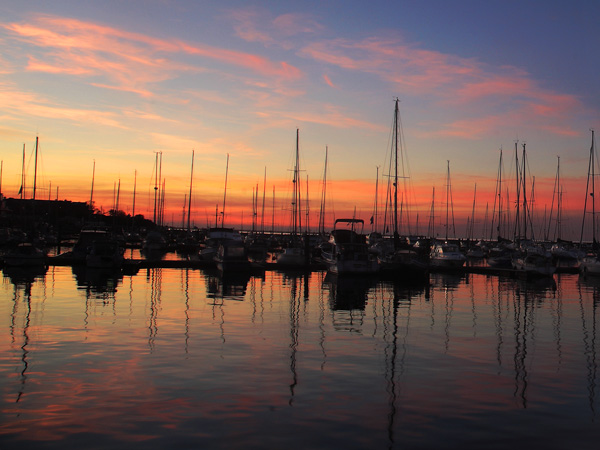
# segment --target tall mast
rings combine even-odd
[[[522,181],[523,203],[523,237],[527,240],[527,225],[529,210],[527,203],[526,186],[526,155],[525,142],[522,145],[523,150],[522,153]]]
[[[377,166],[376,169],[376,179],[375,192],[374,207],[374,211],[372,223],[372,231],[377,231],[378,227],[378,222],[377,218],[378,214],[378,192],[379,170],[379,166]]]
[[[296,150],[296,188],[297,194],[296,198],[297,202],[297,215],[298,229],[298,233],[302,234],[302,228],[301,205],[301,188],[300,177],[299,154],[299,129],[297,129]]]
[[[327,176],[328,152],[328,148],[326,145],[325,162],[324,166],[323,183],[321,201],[319,219],[319,233],[325,235],[325,208],[326,198]]]
[[[136,194],[137,174],[137,170],[135,170],[134,173],[134,181],[133,196],[132,215],[132,220],[135,216],[135,212]]]
[[[23,145],[22,164],[21,185],[20,191],[19,192],[21,201],[22,200],[23,200],[25,193],[25,146],[25,142]]]
[[[120,190],[120,185],[121,181],[119,177],[118,183],[116,199],[115,208],[115,215],[116,215],[119,209]]]
[[[428,229],[428,233],[429,237],[434,238],[435,238],[435,210],[434,212],[435,206],[435,186],[433,186],[432,191],[432,200],[431,204],[429,220]]]
[[[557,205],[559,205],[558,200],[558,191],[560,183],[560,156],[557,156],[557,171],[556,173],[550,212],[549,217],[548,224],[545,235],[545,240],[548,240],[551,226],[554,207],[555,198],[557,198]],[[560,213],[560,206],[558,206],[557,215],[557,222],[558,220],[558,216]],[[557,224],[558,227],[558,221]]]
[[[264,171],[263,192],[262,202],[261,219],[261,233],[264,234],[264,222],[265,206],[266,190],[267,170],[266,165]]]
[[[90,200],[90,208],[93,212],[93,194],[94,190],[95,172],[95,158],[93,161],[93,170],[91,187]]]
[[[191,229],[191,209],[192,187],[193,179],[194,157],[194,149],[192,152],[191,170],[190,181],[190,185],[188,201],[188,206],[187,227],[189,233]]]
[[[449,217],[449,203],[450,179],[450,175],[449,160],[447,160],[447,174],[446,195],[446,230],[445,237],[446,241],[448,239]]]
[[[37,174],[37,168],[38,152],[38,148],[39,138],[37,135],[36,138],[35,153],[34,174],[34,175],[33,196],[33,200],[37,199],[36,198],[36,194]]]
[[[583,238],[585,219],[587,212],[587,208],[588,196],[592,198],[592,232],[594,251],[596,244],[595,209],[595,175],[594,170],[595,160],[595,147],[594,130],[591,128],[592,139],[590,151],[586,189],[586,195],[584,205],[584,210],[583,214],[580,238],[580,247],[583,241]],[[591,191],[590,193],[590,179],[591,181]]]
[[[520,207],[520,198],[521,176],[518,155],[518,141],[515,141],[515,159],[516,181],[516,206],[515,227],[514,236],[515,240],[520,239],[521,235],[521,230]]]
[[[226,199],[227,185],[228,175],[229,157],[229,153],[227,153],[226,168],[225,180],[224,191],[223,201],[222,214],[222,227],[226,226],[225,225],[225,213]]]
[[[394,190],[394,196],[393,200],[394,210],[394,215],[393,219],[394,223],[394,233],[393,237],[394,241],[394,249],[398,250],[399,244],[398,221],[398,120],[399,108],[398,106],[399,100],[397,97],[395,100],[394,123],[393,135],[394,143],[394,184],[393,182]]]
[[[310,233],[310,214],[309,216],[310,211],[309,192],[309,177],[307,173],[306,180],[306,197],[305,201],[306,205],[306,214],[305,229],[306,233]]]
[[[158,152],[156,152],[155,157],[155,173],[154,194],[154,202],[153,221],[156,225],[157,217],[158,195]]]
[[[293,179],[293,187],[292,210],[292,235],[296,236],[297,234],[302,232],[301,219],[299,212],[300,210],[300,189],[299,166],[299,130],[297,128],[295,161]]]
[[[596,245],[596,231],[595,200],[595,173],[594,169],[595,163],[595,151],[594,130],[592,130],[592,136],[591,157],[592,179],[592,220],[593,240],[593,244]]]
[[[473,240],[474,236],[474,232],[475,214],[476,198],[477,184],[475,183],[474,189],[474,193],[472,209],[470,228],[468,231],[468,238]]]
[[[500,149],[500,153],[498,171],[496,186],[496,190],[493,207],[492,220],[490,230],[490,239],[493,239],[495,219],[496,219],[496,205],[498,208],[498,220],[496,225],[497,237],[500,238],[502,227],[502,169],[503,161],[502,146]]]

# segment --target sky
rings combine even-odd
[[[424,234],[431,219],[435,234],[444,234],[447,206],[453,211],[455,235],[464,235],[473,216],[474,235],[490,234],[501,150],[507,210],[515,210],[515,150],[526,144],[528,180],[538,236],[558,227],[564,239],[579,239],[583,216],[592,128],[600,129],[600,59],[598,55],[600,2],[590,0],[552,1],[328,1],[171,1],[167,0],[91,1],[0,1],[0,157],[2,161],[2,194],[18,198],[25,150],[25,196],[33,196],[35,140],[39,137],[36,197],[89,201],[103,211],[118,209],[152,218],[158,157],[161,188],[164,182],[164,223],[184,225],[192,179],[191,221],[197,226],[213,225],[220,216],[226,225],[250,227],[256,194],[256,227],[289,226],[297,131],[299,136],[300,174],[304,221],[316,228],[321,202],[327,150],[326,227],[331,228],[334,218],[355,217],[383,226],[395,98],[399,99],[401,130],[401,202],[407,227]],[[556,221],[559,199],[563,220]]]

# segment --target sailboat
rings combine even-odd
[[[592,247],[583,258],[579,261],[579,272],[585,275],[600,275],[600,255],[598,243],[596,238],[595,195],[595,141],[594,130],[591,130],[592,134],[592,140],[589,159],[587,184],[586,189],[586,197],[584,205],[584,213],[582,223],[580,241],[580,247],[583,243],[583,238],[585,219],[587,212],[587,204],[588,196],[592,198]]]
[[[394,171],[393,176],[393,214],[392,218],[393,226],[393,235],[392,246],[380,246],[381,252],[378,257],[378,261],[380,268],[383,272],[389,272],[394,274],[408,277],[421,276],[428,274],[428,267],[427,258],[420,255],[417,251],[406,239],[401,242],[399,233],[398,214],[398,170],[399,166],[398,157],[399,133],[400,129],[399,124],[399,99],[395,98],[392,153],[390,160],[390,168],[393,159],[393,167]]]
[[[292,229],[289,240],[276,257],[276,264],[280,267],[292,268],[297,267],[303,267],[308,265],[310,255],[306,251],[304,242],[300,235],[302,229],[301,218],[301,199],[300,182],[299,151],[299,129],[297,129],[296,138],[296,143],[295,160],[293,172],[293,187],[291,207],[292,207]]]
[[[466,263],[466,257],[460,250],[458,245],[450,241],[449,240],[449,211],[451,200],[450,168],[449,161],[447,162],[447,172],[446,195],[446,212],[445,239],[443,242],[439,241],[433,244],[430,254],[430,262],[431,266],[439,268],[460,268]]]
[[[518,159],[516,159],[517,165],[517,207],[515,224],[516,228],[515,235],[515,242],[519,242],[519,251],[514,255],[512,263],[513,267],[516,271],[528,276],[551,276],[556,272],[556,267],[553,262],[550,253],[542,246],[534,242],[533,231],[531,233],[531,239],[529,239],[527,234],[528,226],[531,220],[530,215],[530,207],[527,200],[527,179],[526,174],[527,161],[525,144],[523,144],[522,159],[522,167],[519,171]],[[522,192],[522,223],[519,209],[520,197]]]
[[[512,242],[502,236],[504,230],[503,211],[502,182],[503,152],[501,147],[500,152],[495,197],[493,209],[491,229],[490,240],[494,239],[494,232],[496,231],[497,242],[490,249],[487,256],[487,265],[494,268],[512,268],[512,255],[513,249]],[[496,210],[497,212],[497,223],[496,220]]]
[[[238,230],[231,228],[225,227],[225,213],[229,160],[229,153],[227,157],[224,192],[221,227],[210,228],[207,232],[205,240],[206,247],[201,250],[200,255],[202,259],[213,261],[222,272],[234,270],[239,271],[249,270],[250,266],[246,250],[244,246],[242,237]]]

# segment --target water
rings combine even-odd
[[[584,280],[575,275],[555,275],[554,280],[528,282],[476,274],[463,276],[432,274],[428,285],[399,283],[366,278],[334,279],[322,272],[306,274],[272,272],[224,281],[215,273],[189,269],[145,269],[130,277],[53,266],[38,275],[5,271],[0,286],[0,448],[87,448],[96,449],[219,448],[358,449],[391,448],[595,448],[600,437],[598,385],[597,329],[600,281]]]

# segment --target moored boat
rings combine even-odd
[[[330,247],[321,251],[321,255],[330,272],[338,274],[372,274],[377,272],[379,268],[378,262],[374,255],[370,252],[366,242],[365,236],[354,229],[357,225],[364,226],[364,221],[361,219],[337,219],[335,223],[329,239]],[[351,228],[340,228],[337,224],[345,224]]]

